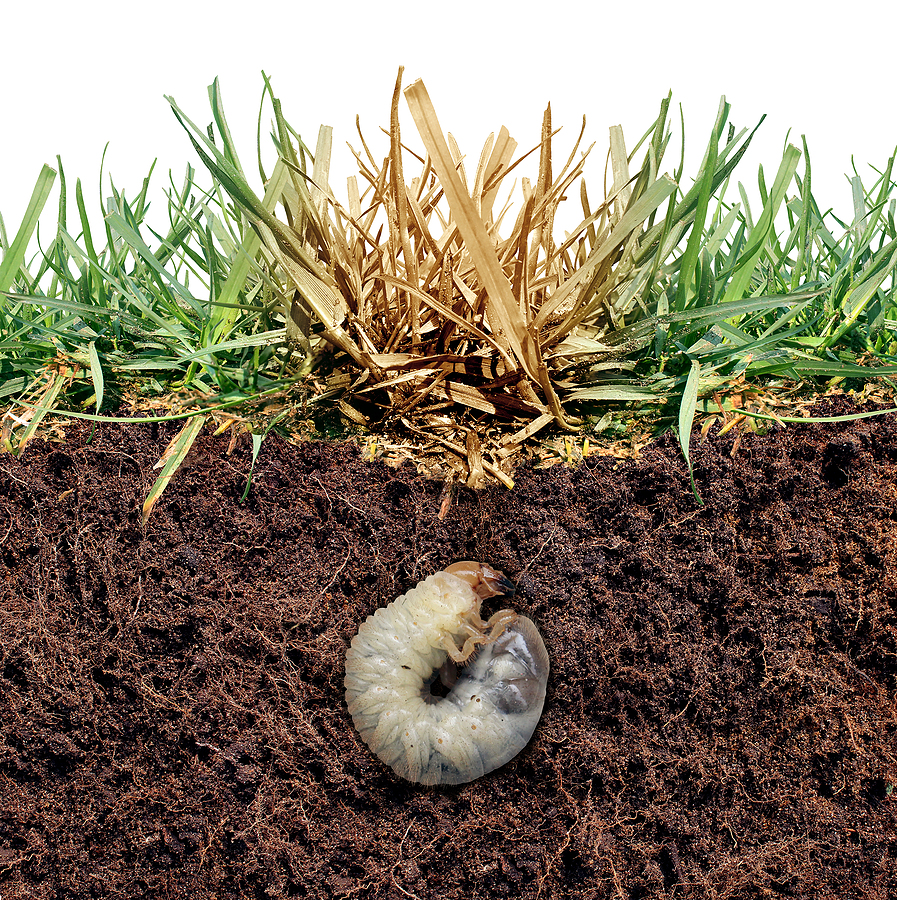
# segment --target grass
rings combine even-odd
[[[0,402],[6,405],[0,436],[6,450],[20,451],[50,412],[96,419],[122,407],[156,407],[156,419],[187,420],[161,462],[165,468],[145,516],[208,417],[262,432],[337,411],[353,427],[439,449],[471,485],[491,476],[507,482],[516,455],[547,434],[587,437],[647,412],[678,428],[686,461],[694,418],[716,412],[731,426],[758,416],[788,417],[787,400],[796,390],[897,375],[897,315],[893,287],[897,256],[893,156],[869,186],[853,173],[853,219],[843,222],[812,196],[809,149],[787,146],[771,180],[758,171],[758,204],[733,174],[757,129],[735,130],[723,99],[698,173],[686,178],[682,158],[668,175],[664,161],[671,142],[670,97],[663,99],[657,119],[630,150],[620,128],[613,128],[604,168],[579,138],[560,155],[549,106],[538,142],[522,155],[505,128],[486,142],[474,169],[444,132],[422,81],[402,89],[400,71],[391,103],[388,148],[377,157],[359,131],[358,171],[340,200],[329,184],[331,129],[322,126],[313,151],[291,127],[267,78],[263,97],[272,110],[277,163],[269,174],[258,157],[258,188],[253,187],[228,128],[218,83],[210,86],[211,126],[199,128],[170,97],[171,108],[212,180],[200,188],[193,169],[165,192],[170,227],[161,234],[147,224],[152,172],[132,200],[112,185],[100,236],[92,233],[79,180],[70,211],[61,161],[58,226],[50,244],[26,258],[58,173],[44,166],[21,224],[10,243],[0,221]],[[416,154],[403,143],[399,115],[403,93],[424,152]],[[562,203],[579,203],[582,222],[561,237],[553,224]],[[515,185],[518,163],[532,153],[538,161],[538,178]],[[605,177],[598,190],[585,182],[589,162]]]

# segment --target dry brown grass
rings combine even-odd
[[[593,362],[616,351],[601,341],[649,291],[657,268],[646,255],[646,232],[652,248],[663,235],[652,218],[676,188],[674,180],[657,172],[666,138],[664,109],[654,128],[652,148],[642,169],[632,176],[621,129],[612,128],[605,197],[593,210],[582,174],[590,148],[580,152],[585,125],[560,168],[556,166],[550,105],[544,112],[540,143],[516,159],[517,144],[504,127],[488,139],[470,176],[455,140],[445,137],[423,82],[417,80],[403,92],[425,149],[423,158],[403,145],[399,121],[402,73],[400,69],[391,104],[389,155],[377,160],[360,131],[361,150],[355,152],[360,175],[349,179],[347,202],[339,203],[328,187],[329,132],[322,129],[311,173],[307,153],[274,105],[280,157],[263,203],[231,191],[259,234],[274,283],[281,284],[288,340],[307,355],[337,352],[327,367],[312,366],[320,392],[340,396],[340,410],[354,424],[403,423],[411,433],[425,434],[472,460],[471,478],[479,472],[478,449],[489,428],[500,426],[499,446],[513,449],[550,422],[570,431],[579,422],[564,404],[565,376],[585,354]],[[583,221],[559,243],[555,236],[555,216],[578,182]],[[521,179],[516,216],[510,223],[509,177],[532,152],[538,154],[538,180]],[[271,184],[280,185],[281,219],[271,213]],[[228,177],[206,161],[226,187]],[[454,427],[453,441],[441,432]]]

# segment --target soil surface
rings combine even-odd
[[[27,898],[481,898],[894,898],[897,887],[897,418],[886,416],[848,424],[802,425],[744,437],[734,457],[732,433],[692,446],[702,507],[694,500],[678,444],[670,437],[652,445],[635,461],[591,457],[576,469],[518,470],[515,489],[456,490],[447,509],[442,484],[362,458],[349,444],[264,442],[243,504],[252,447],[247,434],[228,456],[228,438],[202,434],[144,528],[140,510],[173,429],[151,425],[70,427],[65,444],[32,442],[20,458],[0,457],[0,898]],[[485,560],[519,583],[513,606],[538,623],[553,665],[543,718],[530,745],[510,764],[468,785],[429,789],[401,781],[361,743],[344,705],[343,655],[360,621],[428,575],[459,559]],[[819,414],[850,412],[846,399],[816,409]]]

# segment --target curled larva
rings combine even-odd
[[[478,562],[461,562],[433,575],[368,618],[352,640],[346,658],[346,702],[356,728],[369,748],[402,778],[424,784],[457,784],[474,780],[509,761],[527,745],[540,718],[544,702],[549,665],[544,643],[533,622],[506,609],[496,613],[486,622],[479,616],[483,599],[514,591],[514,586],[502,574]],[[438,676],[449,689],[447,696],[437,698],[429,688]],[[466,663],[456,674],[454,663]]]

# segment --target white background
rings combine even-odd
[[[341,200],[351,161],[345,142],[358,146],[355,114],[376,156],[385,153],[390,101],[399,64],[405,65],[404,84],[423,77],[445,130],[454,133],[473,170],[485,138],[504,123],[523,149],[538,143],[544,104],[551,101],[554,125],[565,125],[556,143],[556,167],[567,154],[586,114],[588,143],[597,142],[586,173],[592,199],[600,195],[609,126],[622,123],[629,147],[649,127],[666,92],[673,90],[673,121],[677,136],[680,103],[686,123],[686,180],[696,172],[722,93],[732,105],[731,120],[741,129],[769,115],[736,175],[755,198],[757,166],[762,163],[771,182],[786,143],[807,135],[813,166],[813,190],[820,204],[849,219],[851,206],[847,179],[852,154],[863,180],[874,178],[870,164],[882,169],[897,143],[892,27],[880,1],[856,0],[849,4],[774,2],[553,2],[444,0],[435,3],[382,0],[316,3],[259,0],[254,3],[155,0],[151,3],[30,1],[6,5],[2,13],[4,80],[0,150],[0,208],[10,240],[18,227],[42,164],[62,159],[69,187],[69,223],[75,231],[74,181],[80,176],[92,215],[100,215],[100,159],[108,141],[104,173],[132,198],[157,157],[151,192],[157,217],[162,214],[169,169],[179,185],[188,160],[202,168],[162,95],[170,94],[199,126],[211,122],[206,87],[219,75],[228,118],[247,173],[254,174],[256,122],[265,69],[289,121],[313,148],[319,124],[333,125],[335,165],[330,184]],[[59,180],[42,219],[42,239],[48,240],[56,219]],[[415,144],[414,125],[402,100],[403,139]],[[678,135],[663,165],[670,172],[678,162]],[[262,140],[270,157],[267,116]]]

